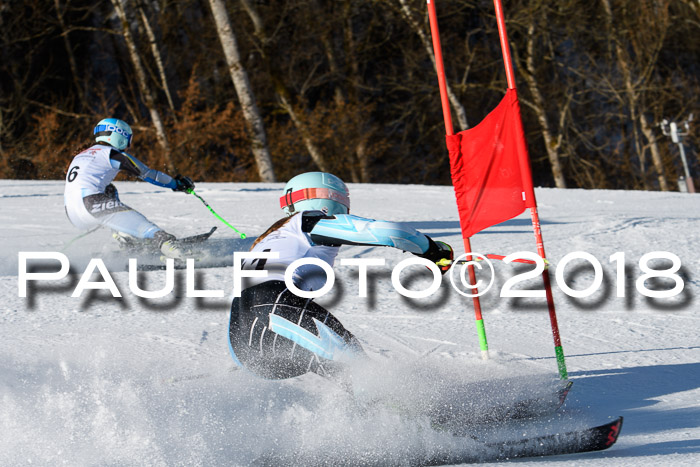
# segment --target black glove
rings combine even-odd
[[[452,247],[446,243],[439,241],[434,241],[429,237],[426,236],[429,242],[429,247],[427,251],[421,254],[417,254],[417,256],[427,259],[435,263],[443,274],[449,270],[452,264],[454,257],[454,253]]]
[[[118,192],[116,187],[111,183],[105,187],[104,193],[109,197],[118,200]]]
[[[183,176],[178,174],[174,179],[176,183],[176,187],[172,189],[174,191],[189,192],[193,190],[195,186],[192,180],[188,177]]]

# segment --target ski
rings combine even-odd
[[[507,423],[514,420],[530,420],[550,415],[559,410],[564,403],[574,382],[569,380],[559,383],[551,393],[525,399],[506,401],[486,407],[478,406],[473,408],[467,402],[456,411],[454,405],[446,406],[439,406],[427,413],[431,420],[433,428],[450,432],[455,435],[468,436],[473,426],[484,425],[492,426]]]
[[[157,249],[158,245],[154,243],[154,239],[136,239],[132,237],[125,237],[115,233],[113,234],[114,238],[118,240],[120,247],[124,250],[135,253],[155,254],[158,250]],[[203,233],[181,238],[175,240],[178,244],[187,245],[189,246],[206,241],[217,229],[216,225],[208,231]]]
[[[504,461],[513,459],[551,456],[581,453],[605,450],[614,445],[619,436],[623,418],[619,417],[613,421],[602,425],[561,433],[529,437],[510,441],[470,444],[461,448],[452,447],[446,452],[438,448],[438,452],[424,452],[419,448],[416,452],[393,453],[375,453],[376,457],[371,459],[364,458],[356,461],[336,452],[308,452],[301,449],[295,449],[264,453],[251,463],[256,466],[301,465],[384,465],[435,466]]]
[[[551,434],[501,442],[490,442],[483,444],[482,449],[464,454],[453,453],[436,456],[420,464],[433,466],[442,465],[505,460],[529,457],[539,457],[599,451],[607,449],[614,445],[618,438],[622,427],[623,417],[619,417],[608,423],[588,428],[562,433]]]
[[[153,271],[165,269],[165,264],[166,256],[160,255],[160,251],[153,250],[151,245],[145,244],[133,244],[126,246],[131,252],[146,255],[146,258],[143,258],[138,267],[138,271]],[[215,225],[209,231],[194,235],[176,239],[173,241],[194,254],[202,247],[198,246],[208,240],[217,229]],[[186,265],[185,261],[175,260],[175,269],[184,269]],[[153,257],[156,262],[152,263],[147,262],[149,257]],[[195,259],[201,262],[201,258],[197,258],[195,254]]]
[[[505,421],[515,419],[519,420],[536,418],[553,413],[560,409],[564,403],[573,385],[573,381],[566,380],[564,384],[557,388],[551,397],[535,398],[522,400],[509,407],[503,407],[499,410],[493,412],[501,417],[495,417],[494,421]]]
[[[498,407],[494,407],[482,422],[504,422],[510,420],[519,420],[532,419],[552,414],[562,407],[574,382],[567,380],[552,393],[550,397],[545,397],[526,399],[511,404]]]
[[[619,437],[623,421],[621,416],[608,423],[585,429],[558,434],[547,435],[509,442],[496,446],[500,448],[499,458],[512,458],[523,457],[546,456],[598,451],[607,449],[614,445]]]
[[[175,241],[179,244],[191,244],[198,243],[202,242],[206,240],[217,230],[217,226],[213,226],[210,231],[203,233],[191,236],[180,238]]]

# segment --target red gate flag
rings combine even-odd
[[[527,208],[536,206],[525,139],[520,118],[520,111],[516,89],[509,89],[499,105],[476,126],[456,134],[446,136],[447,149],[449,153],[452,179],[456,197],[463,237],[467,238],[486,228],[517,216]]]

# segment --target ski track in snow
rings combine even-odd
[[[185,271],[177,270],[175,291],[162,299],[141,299],[130,293],[125,261],[108,231],[100,230],[64,247],[79,234],[66,220],[62,204],[63,183],[0,180],[0,221],[4,227],[0,235],[0,330],[0,465],[249,465],[268,456],[283,456],[293,451],[308,462],[355,465],[405,465],[436,452],[477,452],[479,442],[433,429],[420,411],[435,407],[477,414],[493,404],[545,390],[557,377],[546,307],[535,299],[499,299],[498,290],[514,271],[525,272],[529,267],[496,263],[496,288],[481,298],[492,360],[480,360],[471,301],[458,295],[446,281],[433,297],[412,301],[399,296],[391,287],[391,268],[408,255],[396,250],[355,246],[342,248],[340,257],[385,257],[387,266],[370,274],[369,297],[359,298],[356,268],[337,266],[334,291],[319,300],[361,339],[374,364],[352,370],[356,401],[336,385],[312,374],[284,382],[263,381],[234,366],[227,348],[228,311],[233,283],[232,268],[199,269],[196,273],[198,289],[224,290],[224,298],[189,298],[185,292]],[[519,428],[478,429],[480,439],[564,430],[626,416],[621,438],[612,449],[598,453],[516,461],[533,465],[700,465],[700,343],[696,296],[699,288],[700,194],[537,189],[544,241],[554,278],[557,262],[569,252],[586,251],[600,261],[606,276],[601,289],[588,298],[571,299],[555,286],[554,293],[569,375],[576,382],[563,409],[536,428],[525,424]],[[452,187],[351,184],[352,211],[360,216],[406,222],[464,253]],[[210,215],[197,199],[142,183],[117,182],[122,200],[171,233],[184,237],[220,227],[212,238],[223,248],[244,250],[248,245]],[[201,184],[197,191],[219,213],[252,239],[282,215],[277,200],[283,184]],[[639,257],[653,251],[668,251],[680,257],[685,288],[680,298],[647,299],[635,289]],[[18,255],[20,251],[62,251],[70,259],[72,275],[55,283],[30,284],[28,298],[18,298]],[[474,252],[506,254],[535,248],[527,213],[472,237]],[[81,298],[70,297],[83,270],[91,258],[102,257],[124,298],[114,298],[105,291],[86,291]],[[593,269],[573,262],[567,268],[568,285],[581,291],[593,282]],[[625,254],[627,285],[624,297],[617,297],[615,264],[608,259],[617,251]],[[152,291],[164,287],[164,271],[139,272],[139,285]],[[426,287],[430,278],[414,270],[401,276],[412,289]],[[536,279],[525,286],[541,288]]]

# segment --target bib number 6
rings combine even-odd
[[[74,166],[69,172],[67,176],[67,181],[70,182],[74,181],[78,175],[78,171],[79,167],[78,166]]]

